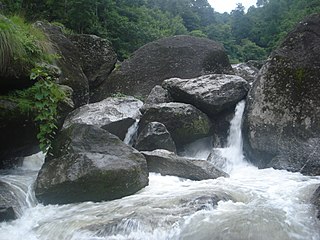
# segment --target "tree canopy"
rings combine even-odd
[[[300,21],[306,16],[320,11],[320,0],[257,0],[257,7],[250,7],[247,12],[240,3],[231,13],[216,13],[207,0],[62,0],[58,1],[52,0],[0,0],[0,10],[5,14],[21,14],[31,21],[40,20],[46,20],[50,22],[59,22],[69,29],[76,33],[95,34],[110,40],[117,52],[120,60],[129,57],[132,52],[148,42],[164,37],[181,34],[188,34],[200,37],[206,37],[221,42],[226,49],[232,62],[246,61],[253,59],[264,59],[279,43],[288,32]]]

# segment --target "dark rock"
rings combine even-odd
[[[66,128],[75,123],[82,123],[90,125],[94,125],[102,128],[117,136],[121,139],[124,139],[128,129],[140,116],[141,114],[139,110],[143,105],[141,101],[133,97],[127,96],[129,97],[117,97],[111,98],[111,97],[99,102],[85,105],[75,110],[68,115],[64,123],[63,127]]]
[[[10,100],[0,100],[0,169],[5,168],[10,168],[21,165],[24,156],[30,155],[39,151],[39,144],[37,138],[38,128],[34,122],[35,115],[32,111],[28,112],[21,110],[18,103]],[[65,100],[59,103],[58,106],[57,127],[61,128],[65,117],[73,108],[73,102],[69,96],[72,95],[72,89],[66,86],[60,85],[58,86],[67,94]]]
[[[62,204],[87,201],[95,201],[112,200],[133,194],[148,184],[148,172],[145,158],[138,151],[123,143],[120,139],[108,132],[98,127],[81,124],[74,124],[60,132],[52,144],[52,148],[47,157],[38,175],[35,186],[35,192],[37,199],[45,204]]]
[[[21,163],[21,157],[34,153],[39,151],[37,138],[36,137],[37,131],[38,131],[31,116],[27,113],[21,112],[18,104],[12,101],[6,100],[0,100],[0,164],[0,168],[10,168],[16,165]]]
[[[234,75],[215,74],[211,75],[207,75],[192,79],[185,79],[173,78],[165,80],[162,85],[168,90],[173,99],[177,101],[191,104],[210,116],[215,116],[221,112],[231,109],[234,109],[237,103],[245,97],[249,89],[248,83],[242,78]]]
[[[69,38],[78,49],[80,54],[81,65],[84,73],[88,78],[90,90],[91,90],[100,85],[108,76],[114,68],[117,61],[117,56],[111,45],[111,43],[107,40],[94,35],[79,34],[69,36]]]
[[[139,132],[144,129],[147,124],[151,122],[160,122],[164,124],[171,135],[174,141],[178,146],[189,143],[201,138],[208,136],[210,133],[211,123],[209,119],[206,115],[196,108],[189,104],[179,103],[175,103],[166,103],[154,105],[150,106],[146,111],[142,117],[139,123]]]
[[[320,15],[314,15],[299,23],[297,27],[287,36],[279,48],[273,52],[267,62],[261,70],[258,77],[249,93],[246,107],[244,123],[244,145],[247,156],[253,163],[262,168],[267,167],[272,167],[294,171],[299,171],[305,174],[312,175],[320,175],[320,112],[320,82],[319,78],[320,74],[320,24]]]
[[[229,195],[225,193],[221,193],[219,192],[214,194],[208,195],[206,195],[193,199],[185,204],[185,207],[193,208],[197,210],[195,211],[204,210],[210,210],[215,207],[218,203],[220,201],[226,201],[233,200],[233,198]]]
[[[7,221],[15,220],[18,217],[17,212],[20,207],[19,206],[19,202],[18,204],[17,198],[14,194],[14,192],[10,185],[6,183],[0,181],[0,222]]]
[[[9,221],[17,219],[17,217],[15,212],[13,208],[14,207],[6,207],[0,206],[0,222]]]
[[[156,122],[150,122],[141,132],[139,135],[135,145],[135,148],[140,151],[150,151],[158,149],[164,149],[172,152],[176,152],[176,149],[175,144],[170,134],[166,128],[162,123]]]
[[[57,65],[61,70],[61,75],[59,79],[59,83],[63,85],[67,85],[73,89],[73,101],[76,107],[86,104],[89,100],[89,87],[88,80],[82,70],[80,61],[81,57],[79,51],[75,46],[62,32],[60,27],[52,25],[48,23],[40,22],[36,22],[35,25],[46,33],[51,41],[53,42],[54,50],[60,57],[57,61]]]
[[[244,79],[250,83],[252,83],[256,78],[259,71],[260,70],[252,65],[248,65],[247,63],[240,63],[238,64],[233,64],[232,67],[234,71],[235,75],[242,77]]]
[[[316,206],[317,210],[317,218],[320,219],[320,187],[318,187],[315,192],[314,192],[311,200],[312,204],[314,204]]]
[[[189,179],[193,180],[197,180],[214,179],[220,177],[227,177],[228,175],[220,170],[216,169],[213,165],[208,162],[204,160],[197,160],[180,157],[171,152],[164,150],[155,150],[151,152],[142,151],[141,153],[146,157],[149,172],[154,172],[159,173],[163,175],[171,175]]]
[[[94,101],[99,101],[109,96],[113,93],[119,92],[135,96],[141,96],[146,97],[155,85],[160,85],[163,80],[174,77],[185,78],[191,78],[210,73],[231,73],[232,69],[227,56],[222,46],[218,43],[208,39],[189,36],[175,36],[155,41],[144,46],[135,52],[131,58],[123,62],[118,70],[113,71],[106,81],[99,87],[93,98]]]
[[[213,141],[213,147],[220,148],[226,147],[227,144],[230,127],[230,122],[234,116],[234,109],[229,109],[231,110],[225,111],[215,116],[210,119],[213,125],[212,131]]]

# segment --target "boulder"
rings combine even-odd
[[[160,122],[164,124],[171,135],[174,141],[177,145],[177,147],[192,142],[196,140],[210,135],[211,123],[207,115],[202,112],[196,108],[189,104],[170,102],[172,103],[166,103],[154,105],[150,106],[145,112],[141,118],[139,125],[139,132],[140,132],[151,122]]]
[[[240,77],[232,75],[216,74],[207,75],[196,78],[188,79],[173,78],[165,80],[162,84],[164,88],[168,90],[173,99],[177,101],[191,104],[198,108],[209,116],[215,116],[224,111],[232,109],[233,110],[237,103],[245,97],[249,89],[247,81]]]
[[[261,70],[258,77],[248,95],[244,121],[244,144],[246,155],[253,163],[262,168],[267,167],[272,167],[294,171],[299,171],[305,174],[312,175],[320,175],[320,104],[320,54],[320,14],[311,16],[298,24],[296,28],[288,35],[278,49],[273,52],[267,62]]]
[[[61,75],[59,79],[59,84],[66,85],[73,89],[73,101],[76,108],[89,102],[89,86],[87,78],[83,72],[80,61],[81,57],[79,51],[71,41],[63,33],[60,27],[52,25],[48,23],[42,22],[36,22],[35,25],[46,33],[53,44],[55,53],[61,57],[57,61],[57,65],[61,70]]]
[[[75,123],[81,123],[90,125],[94,125],[102,128],[117,136],[124,141],[128,129],[138,118],[139,120],[141,114],[139,110],[143,105],[141,101],[133,97],[128,96],[126,97],[111,97],[96,103],[87,104],[75,110],[68,115],[64,123],[63,128],[66,128],[70,126]]]
[[[234,71],[235,75],[239,76],[248,81],[251,85],[254,80],[255,80],[257,75],[259,71],[259,69],[255,67],[254,66],[253,64],[241,63],[237,64],[233,64],[232,67]]]
[[[162,39],[146,44],[135,52],[130,59],[124,61],[118,69],[114,71],[110,75],[97,90],[93,97],[92,101],[99,101],[109,96],[113,93],[119,92],[130,95],[146,97],[154,86],[161,84],[163,80],[174,77],[185,78],[192,78],[211,73],[231,73],[232,69],[225,51],[222,45],[214,41],[207,39],[181,35],[183,36],[175,36]]]
[[[170,134],[166,128],[164,124],[157,122],[151,122],[146,125],[146,126],[141,132],[138,137],[135,146],[134,146],[137,150],[142,151],[150,151],[158,149],[164,149],[172,152],[176,152],[176,147],[174,142]]]
[[[91,90],[100,85],[108,76],[114,68],[117,61],[117,56],[109,41],[94,35],[79,34],[69,36],[69,38],[79,51],[81,64],[84,73],[88,79],[90,90]]]
[[[18,212],[17,211],[21,208],[18,201],[16,195],[15,197],[14,192],[10,185],[4,182],[0,182],[0,222],[15,220],[18,216]]]
[[[149,172],[154,172],[159,173],[163,175],[171,175],[198,181],[200,180],[213,179],[220,177],[227,177],[228,175],[220,170],[216,169],[213,165],[208,162],[204,160],[200,160],[190,159],[178,156],[171,152],[164,150],[155,150],[150,152],[145,151],[141,152],[146,158]]]
[[[108,132],[98,127],[82,124],[74,124],[59,133],[53,142],[52,147],[37,177],[35,185],[35,194],[38,200],[45,204],[63,204],[87,201],[95,201],[112,200],[133,194],[148,184],[148,170],[144,156],[131,147],[123,143],[120,139]]]

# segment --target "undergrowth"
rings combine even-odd
[[[25,22],[24,19],[18,16],[13,16],[9,18],[0,15],[0,73],[4,76],[13,75],[17,72],[23,72],[30,73],[30,70],[39,63],[44,62],[52,62],[52,57],[49,53],[52,49],[51,43],[43,32],[32,25]]]
[[[0,15],[0,76],[14,77],[18,72],[29,75],[31,80],[35,80],[35,84],[29,88],[21,90],[16,90],[8,95],[8,99],[17,103],[21,112],[28,113],[34,117],[34,121],[39,129],[37,136],[40,148],[43,152],[47,152],[50,147],[53,138],[57,129],[56,123],[57,115],[58,103],[66,98],[65,93],[59,88],[55,74],[51,73],[49,65],[56,56],[51,54],[52,50],[51,43],[43,32],[32,25],[25,22],[21,17],[15,16],[8,18]]]

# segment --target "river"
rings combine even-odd
[[[229,173],[230,177],[211,180],[193,181],[171,176],[163,176],[154,173],[150,173],[148,186],[131,196],[112,201],[96,203],[88,202],[77,204],[43,206],[36,201],[32,188],[38,170],[41,166],[43,157],[39,154],[25,159],[23,168],[4,172],[0,176],[0,180],[10,184],[18,197],[21,207],[18,220],[6,223],[0,223],[0,240],[100,240],[104,239],[117,240],[139,239],[154,240],[221,240],[320,240],[320,223],[317,219],[314,206],[310,204],[310,198],[320,182],[320,177],[305,176],[299,173],[292,173],[284,170],[264,169],[260,170],[245,161],[242,151],[241,122],[245,102],[240,102],[237,106],[234,117],[231,122],[227,149],[217,149],[226,160],[223,166],[224,170]],[[210,151],[206,142],[199,141],[189,146],[185,153],[191,157],[206,158]]]

